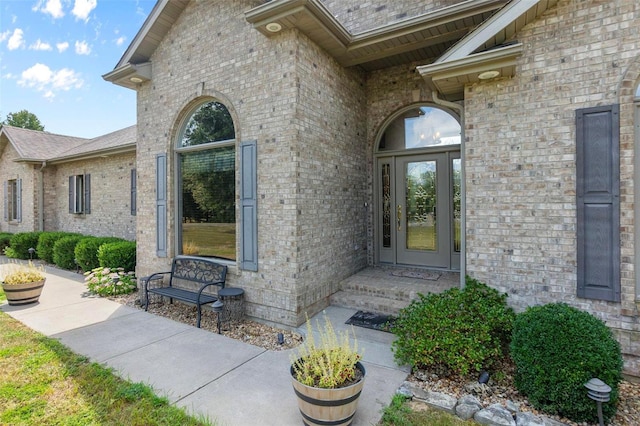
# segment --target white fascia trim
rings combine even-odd
[[[483,45],[500,31],[505,28],[519,17],[538,4],[541,0],[516,0],[506,5],[490,18],[483,23],[475,30],[463,39],[451,49],[435,61],[436,63],[453,61],[466,57]]]

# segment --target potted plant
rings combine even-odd
[[[23,305],[37,302],[43,289],[46,277],[42,266],[35,266],[31,261],[27,264],[23,264],[13,263],[2,265],[2,288],[8,301],[9,305]]]
[[[292,355],[292,364],[290,370],[292,377],[293,388],[298,398],[298,405],[305,424],[312,425],[322,424],[341,425],[348,425],[352,422],[358,403],[358,399],[363,387],[366,373],[364,367],[360,362],[361,356],[357,350],[357,343],[354,332],[352,345],[348,330],[337,335],[330,321],[325,315],[323,328],[318,324],[319,344],[316,343],[309,318],[306,323],[307,333],[306,339],[298,349],[297,354]]]

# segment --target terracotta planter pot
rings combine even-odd
[[[306,386],[295,379],[294,375],[293,367],[291,367],[292,380],[294,390],[298,398],[298,405],[303,418],[304,424],[310,426],[330,425],[335,426],[346,426],[351,424],[357,408],[358,400],[364,384],[365,377],[365,368],[359,361],[356,366],[362,373],[362,379],[356,383],[347,387],[335,389],[328,389]]]
[[[24,305],[34,303],[38,301],[46,280],[44,279],[40,281],[18,284],[8,285],[2,284],[2,288],[8,301],[9,305]]]

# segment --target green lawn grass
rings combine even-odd
[[[140,383],[133,383],[120,379],[111,370],[74,353],[56,340],[48,338],[28,328],[5,313],[0,312],[0,424],[7,425],[191,425],[212,425],[207,419],[197,419],[187,415],[185,411],[170,404],[166,398],[156,396],[150,387]]]

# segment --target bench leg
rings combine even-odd
[[[149,294],[147,290],[145,290],[145,311],[148,311],[149,303]]]
[[[197,304],[197,328],[200,328],[201,322],[201,305],[199,304]]]

